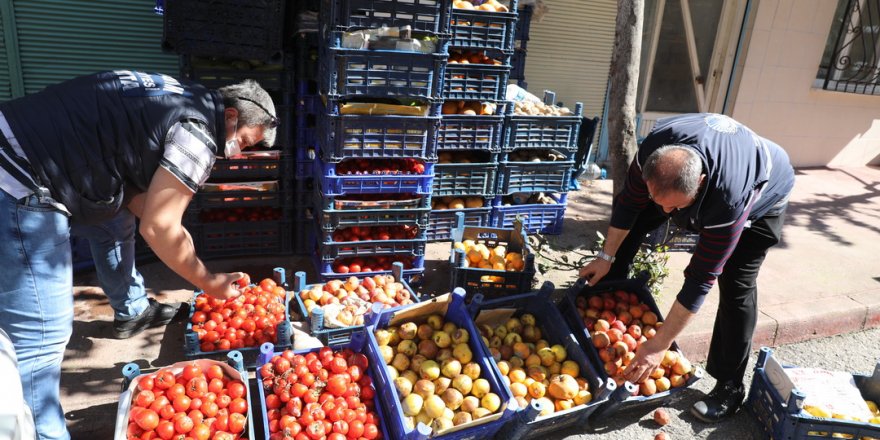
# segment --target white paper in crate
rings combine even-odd
[[[769,381],[779,392],[784,402],[787,402],[792,389],[796,389],[805,395],[804,406],[814,406],[825,409],[831,414],[839,414],[851,417],[857,417],[863,420],[869,420],[872,416],[851,374],[844,372],[832,371],[816,368],[782,368],[772,356],[768,361],[765,370]]]

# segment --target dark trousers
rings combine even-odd
[[[779,242],[785,215],[784,211],[778,215],[763,217],[752,222],[750,227],[743,230],[739,242],[724,267],[722,275],[718,279],[720,298],[707,363],[707,372],[720,382],[731,380],[742,382],[746,368],[757,318],[757,277],[768,250]],[[631,263],[646,235],[664,223],[666,217],[659,208],[651,207],[639,215],[638,219],[616,254],[617,258],[605,279],[625,279]]]

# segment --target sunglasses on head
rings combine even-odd
[[[237,99],[250,102],[252,103],[264,111],[270,119],[270,123],[266,125],[270,128],[275,128],[280,125],[280,121],[273,115],[262,105],[256,101],[248,98],[240,97],[236,96],[233,98]]]

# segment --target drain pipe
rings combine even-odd
[[[746,33],[746,29],[748,24],[752,5],[752,0],[746,0],[746,5],[741,28],[739,33],[737,46],[731,70],[731,74],[728,83],[722,109],[722,114],[728,115],[729,100],[733,86],[737,73],[737,68],[741,55]]]

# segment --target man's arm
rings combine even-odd
[[[188,281],[211,296],[223,299],[237,296],[240,292],[231,286],[233,282],[243,277],[243,273],[215,274],[210,272],[196,255],[191,236],[181,224],[182,217],[193,195],[192,191],[165,168],[159,167],[154,175],[147,193],[133,198],[128,207],[141,218],[139,231],[155,253],[169,268]]]
[[[639,383],[646,379],[660,365],[665,351],[668,350],[674,340],[686,327],[695,313],[689,311],[676,300],[672,306],[666,319],[657,329],[655,336],[642,344],[638,349],[634,358],[624,372],[625,379],[632,383]]]

